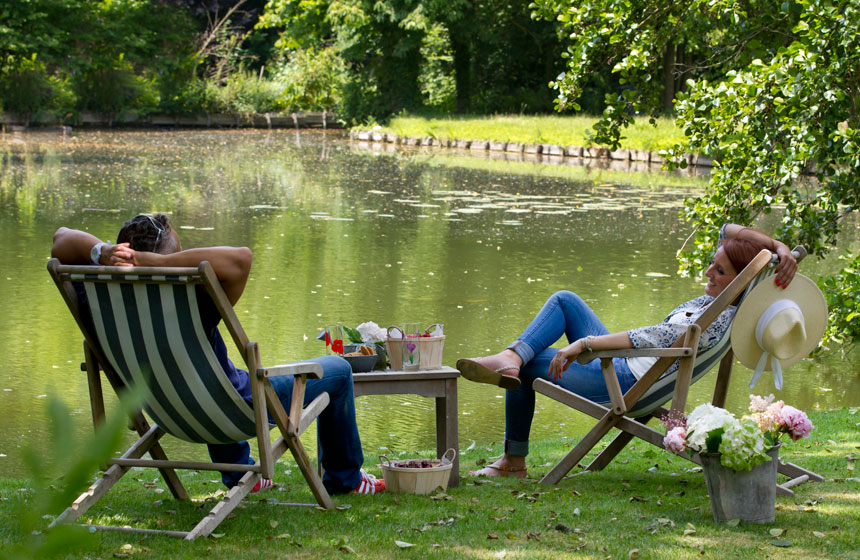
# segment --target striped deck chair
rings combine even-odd
[[[68,266],[52,258],[47,267],[84,335],[85,362],[81,366],[87,371],[93,420],[97,424],[105,417],[100,370],[118,393],[131,386],[144,389],[144,409],[153,422],[151,426],[141,411],[132,416],[132,425],[141,437],[118,459],[114,459],[104,474],[51,524],[74,522],[102,497],[132,467],[158,467],[175,499],[189,498],[174,469],[184,469],[246,472],[239,483],[189,532],[100,527],[149,533],[158,532],[189,540],[210,534],[233,510],[261,478],[273,478],[275,461],[290,449],[318,504],[328,509],[334,506],[298,437],[330,402],[326,392],[303,408],[306,378],[322,378],[322,367],[315,363],[300,363],[262,368],[257,343],[248,339],[208,261],[195,268],[168,268]],[[212,350],[201,323],[197,300],[209,294],[250,373],[253,406],[244,401],[230,382]],[[253,465],[168,460],[158,440],[166,433],[192,443],[226,443],[256,438],[260,460]],[[294,374],[295,378],[290,414],[285,410],[270,383],[269,377]],[[272,415],[281,434],[274,444],[270,442],[268,413]]]
[[[697,352],[699,336],[730,304],[741,296],[740,304],[753,287],[773,273],[770,264],[776,261],[776,256],[763,249],[738,275],[710,305],[694,324],[668,348],[630,349],[590,352],[585,352],[578,357],[579,363],[587,363],[599,357],[611,401],[605,405],[593,402],[546,380],[536,379],[533,385],[534,390],[595,418],[599,421],[568,454],[542,478],[541,483],[556,484],[614,427],[621,431],[584,470],[589,471],[602,470],[635,436],[662,449],[664,434],[647,426],[648,421],[669,412],[662,405],[672,398],[671,409],[684,412],[690,385],[701,378],[719,361],[720,365],[712,402],[714,406],[724,407],[733,363],[729,329],[718,344],[701,353]],[[613,357],[659,357],[657,362],[623,395],[612,362]],[[809,480],[822,481],[824,477],[793,464],[780,462],[778,471],[791,479],[777,486],[778,494],[793,495],[792,487]],[[800,261],[807,253],[801,246],[794,250],[795,257]],[[663,375],[676,360],[681,361],[674,374]],[[700,464],[698,454],[691,458],[679,455]]]

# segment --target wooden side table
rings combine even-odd
[[[387,370],[353,374],[354,392],[356,397],[367,395],[413,394],[436,399],[436,429],[437,457],[441,458],[448,448],[454,448],[457,454],[454,460],[449,486],[456,488],[459,484],[459,449],[458,426],[457,380],[460,371],[443,365],[438,369],[421,370],[413,372]]]

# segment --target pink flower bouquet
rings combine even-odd
[[[814,427],[805,413],[780,401],[774,402],[774,396],[762,397],[750,394],[750,414],[739,419],[726,410],[707,404],[701,405],[692,411],[688,417],[675,413],[664,419],[668,430],[663,442],[666,449],[678,453],[708,452],[721,454],[720,462],[725,466],[737,470],[747,470],[770,459],[766,452],[778,444],[782,434],[787,434],[794,441],[808,436]]]

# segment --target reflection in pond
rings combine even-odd
[[[684,198],[702,193],[703,180],[657,173],[636,174],[459,156],[447,151],[379,153],[357,149],[342,133],[275,131],[78,132],[68,137],[43,133],[0,136],[0,232],[3,236],[0,300],[5,323],[0,348],[8,364],[0,376],[0,456],[3,473],[21,474],[21,445],[41,445],[44,395],[58,393],[76,412],[76,429],[89,430],[88,389],[79,368],[82,339],[45,271],[52,233],[61,225],[83,228],[104,239],[114,239],[121,222],[139,211],[169,211],[186,247],[217,244],[248,245],[255,255],[252,276],[236,311],[249,335],[260,342],[263,363],[268,365],[312,357],[325,351],[315,337],[323,325],[338,322],[354,326],[369,319],[383,326],[397,322],[443,323],[446,336],[444,363],[499,350],[516,337],[552,291],[571,288],[585,298],[612,331],[657,322],[675,305],[702,292],[702,283],[676,276],[675,253],[690,233],[678,217]],[[409,395],[358,398],[359,425],[369,464],[379,450],[431,449],[434,445],[434,402]],[[780,397],[805,410],[857,403],[860,387],[854,366],[832,355],[791,367]],[[504,417],[502,390],[462,381],[460,385],[460,437],[464,447],[502,441]],[[540,397],[532,437],[583,434],[587,420]],[[739,366],[728,404],[738,411],[747,401],[749,371]],[[704,402],[713,388],[713,376],[696,385],[690,404]],[[803,265],[812,278],[836,266],[829,261]],[[176,443],[174,452],[183,457],[201,452]],[[858,245],[857,234],[843,241],[845,248]],[[770,393],[770,380],[763,380],[756,390]],[[305,445],[315,448],[312,434]]]

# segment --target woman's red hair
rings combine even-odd
[[[756,242],[732,238],[722,242],[721,246],[735,269],[736,273],[740,273],[762,249],[768,248]]]

